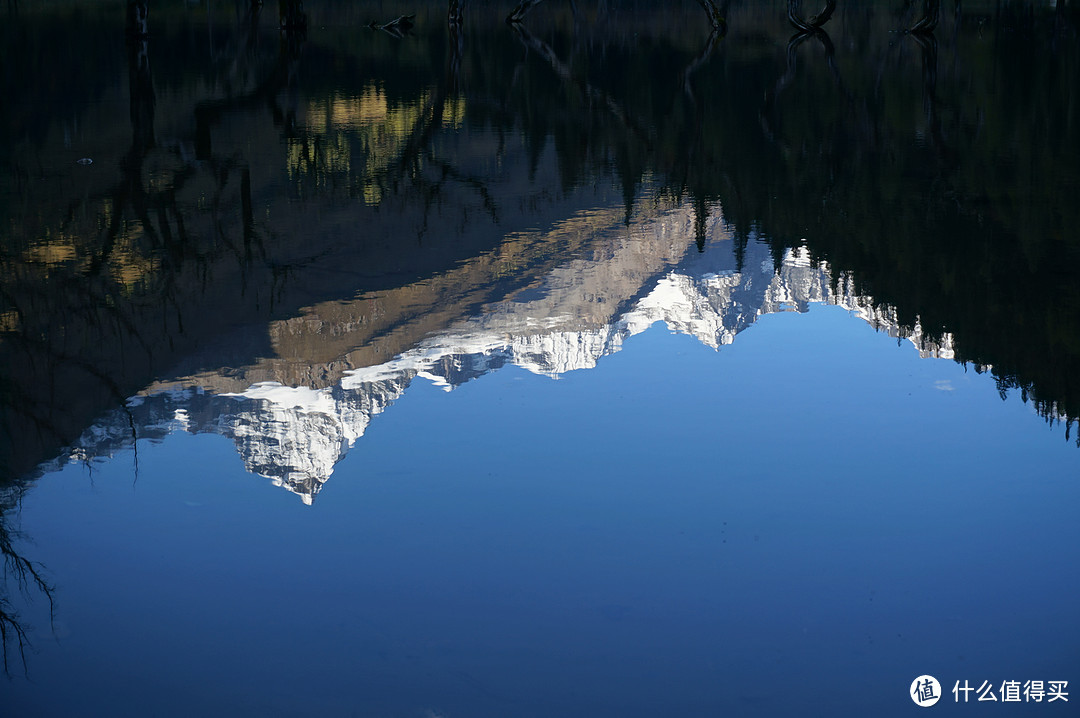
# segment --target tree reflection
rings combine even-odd
[[[805,126],[820,121],[835,94],[810,71],[803,77],[805,96],[813,96],[815,105],[779,100],[768,115],[767,137],[780,136],[780,125],[789,135],[781,147],[785,165],[799,179],[787,188],[773,182],[769,193],[782,201],[754,213],[769,229],[775,246],[796,246],[804,237],[815,254],[852,271],[863,290],[899,309],[906,324],[955,332],[960,359],[990,365],[1002,388],[1015,388],[1049,420],[1075,415],[1080,397],[1065,365],[1078,364],[1065,325],[1075,325],[1080,312],[1055,265],[1077,255],[1076,235],[1062,214],[1075,214],[1055,177],[1069,176],[1069,160],[1054,157],[1028,131],[1051,131],[1057,148],[1074,159],[1073,131],[1059,124],[1065,117],[1054,99],[1070,97],[1076,68],[1037,51],[1012,29],[1020,25],[1013,17],[993,27],[997,43],[1024,45],[993,56],[992,62],[1007,86],[1031,103],[998,102],[1004,90],[958,85],[955,64],[943,90],[938,39],[930,30],[941,21],[937,3],[926,3],[924,15],[907,35],[921,65],[922,122],[906,120],[886,103],[902,97],[885,83],[871,90],[855,70],[846,86],[857,103],[811,137]],[[1026,59],[1020,66],[1004,68],[1010,51]],[[912,123],[918,126],[914,144],[905,142],[903,134]],[[1018,166],[1024,187],[1041,187],[1031,196],[1015,183]],[[965,41],[955,27],[951,43]],[[1057,240],[1035,240],[1033,232]],[[726,202],[729,216],[739,210]],[[779,125],[781,109],[788,119]],[[903,59],[905,45],[896,45]],[[796,161],[799,147],[806,154]]]
[[[1076,335],[1080,306],[1073,290],[1079,219],[1061,176],[1078,163],[1075,119],[1058,108],[1076,87],[1076,48],[1063,29],[1076,25],[1076,11],[1063,4],[1031,16],[1006,9],[988,18],[970,10],[945,18],[935,0],[894,13],[824,1],[809,18],[796,0],[783,13],[740,2],[699,2],[659,9],[648,3],[631,3],[635,13],[606,14],[580,3],[519,4],[507,29],[502,12],[454,1],[419,8],[407,39],[368,31],[332,40],[308,24],[300,3],[281,3],[275,45],[260,44],[260,5],[241,3],[219,63],[198,80],[221,90],[161,109],[180,79],[168,30],[135,37],[126,54],[130,133],[124,136],[117,180],[66,201],[55,223],[13,213],[16,236],[4,245],[0,287],[5,416],[11,448],[36,442],[45,456],[77,436],[90,416],[123,400],[214,337],[327,300],[437,275],[500,244],[522,205],[613,179],[621,187],[628,220],[646,183],[694,208],[693,244],[703,252],[710,208],[722,205],[741,258],[752,236],[772,243],[774,262],[795,246],[858,278],[862,291],[895,308],[904,325],[955,335],[961,359],[992,367],[1004,386],[1017,386],[1050,417],[1080,413]],[[508,138],[521,138],[530,157],[519,183],[536,193],[506,201],[492,183]],[[333,226],[363,227],[394,214],[405,219],[385,232],[394,242],[357,232],[346,251],[312,229]],[[530,185],[548,151],[556,157],[559,187]],[[437,238],[466,236],[481,224],[491,233],[464,243]],[[286,174],[291,195],[274,195],[275,172]],[[263,337],[238,362],[273,351]],[[473,129],[499,139],[496,147],[466,139]],[[412,15],[410,8],[389,4],[384,20]],[[250,149],[241,149],[230,127],[251,133]],[[45,251],[73,259],[50,263],[30,259]],[[160,131],[179,116],[192,129]],[[1055,39],[1045,47],[1031,39],[1044,30]],[[11,473],[28,471],[27,462],[8,462]],[[17,165],[15,183],[33,175]]]
[[[264,329],[268,321],[294,318],[313,303],[352,300],[363,290],[397,291],[352,343],[312,330],[322,354],[288,376],[302,384],[320,370],[330,377],[411,348],[432,332],[535,280],[587,246],[579,236],[532,244],[512,234],[514,217],[533,217],[514,207],[613,178],[621,185],[627,223],[647,182],[693,209],[693,247],[704,253],[717,205],[732,225],[736,269],[742,272],[754,238],[770,244],[774,266],[793,248],[804,249],[893,312],[904,331],[955,337],[957,359],[992,372],[1003,395],[1015,389],[1050,421],[1065,420],[1068,439],[1080,410],[1080,306],[1075,267],[1080,259],[1080,210],[1072,197],[1080,152],[1077,114],[1066,110],[1078,87],[1077,7],[1060,2],[1046,13],[1008,2],[987,17],[972,11],[942,17],[939,0],[925,0],[917,18],[910,3],[900,19],[832,2],[808,19],[799,0],[787,4],[787,19],[744,4],[701,0],[690,14],[644,8],[640,26],[582,22],[582,8],[522,1],[512,13],[510,29],[453,0],[437,24],[402,13],[357,45],[317,37],[300,2],[281,2],[276,46],[260,45],[260,4],[243,4],[210,85],[227,89],[162,109],[160,88],[184,83],[159,35],[148,33],[145,2],[135,8],[121,67],[87,70],[92,81],[126,71],[129,129],[118,138],[116,179],[58,194],[38,215],[19,209],[33,200],[31,163],[12,160],[0,258],[1,460],[0,545],[8,580],[0,594],[0,632],[6,670],[24,656],[28,638],[7,591],[53,597],[39,566],[20,554],[9,522],[26,474],[76,440],[90,421],[181,365],[189,373],[250,365],[276,353]],[[530,158],[516,187],[532,187],[546,149],[553,150],[561,186],[499,196],[493,180],[508,137],[521,137]],[[33,35],[7,35],[13,56],[43,58],[42,76],[54,77],[67,97],[95,83],[65,74],[70,58],[41,51]],[[62,38],[87,58],[97,33],[72,32]],[[340,246],[315,231],[327,226],[361,227]],[[223,337],[246,340],[226,358],[202,349]],[[253,150],[241,150],[224,130],[234,123],[251,132]],[[180,115],[191,123],[178,139],[158,131]],[[473,127],[481,140],[446,149]],[[29,141],[43,143],[36,118],[27,122]],[[40,111],[49,118],[67,111],[56,99]],[[272,192],[278,174],[287,177],[291,194]],[[39,89],[18,85],[6,94],[30,97]],[[335,327],[361,323],[346,311]],[[0,112],[11,118],[21,103],[9,103]],[[406,221],[371,226],[392,214]]]
[[[54,615],[53,587],[45,580],[42,566],[28,559],[17,550],[15,544],[20,535],[9,526],[10,516],[17,507],[19,499],[24,488],[12,486],[0,489],[0,555],[3,559],[3,579],[0,583],[0,650],[3,656],[4,673],[10,677],[13,662],[12,653],[16,654],[26,673],[27,669],[26,651],[31,645],[28,633],[13,605],[10,592],[12,587],[30,603],[38,593],[47,600],[50,610],[50,616]]]
[[[936,28],[940,19],[940,0],[924,0],[924,7],[922,16],[916,21],[908,31],[915,35],[932,33]]]
[[[254,266],[263,249],[254,221],[250,168],[240,156],[214,154],[209,130],[223,111],[253,102],[274,105],[278,93],[293,79],[301,42],[297,16],[282,34],[280,60],[250,94],[194,107],[195,142],[159,141],[155,129],[159,105],[150,60],[152,43],[145,3],[131,3],[126,48],[130,143],[118,162],[118,180],[96,186],[91,192],[55,198],[66,203],[58,227],[30,218],[4,246],[0,261],[5,270],[0,313],[9,319],[0,340],[0,354],[8,370],[0,380],[3,433],[0,461],[7,477],[19,476],[36,464],[34,447],[60,447],[77,437],[86,419],[107,406],[120,405],[181,349],[197,341],[201,298],[211,294],[213,274],[232,273],[227,257],[239,264],[239,292],[249,294],[269,268]],[[259,4],[251,4],[240,18],[226,51],[234,55],[225,65],[230,81],[241,79],[246,65],[256,63]],[[34,243],[38,232],[54,237],[46,247],[63,262],[34,262]]]
[[[777,81],[771,94],[766,94],[764,106],[761,113],[763,130],[770,141],[778,143],[787,150],[777,128],[780,120],[777,108],[777,101],[795,76],[797,65],[797,48],[808,40],[813,39],[819,43],[824,51],[827,65],[832,72],[838,88],[843,86],[835,60],[835,49],[828,33],[820,28],[807,25],[788,40],[786,56],[787,62],[785,71]]]
[[[808,18],[804,18],[801,9],[801,0],[788,0],[787,16],[790,23],[801,32],[812,33],[820,28],[830,20],[836,9],[836,0],[826,0],[825,5],[821,12]]]

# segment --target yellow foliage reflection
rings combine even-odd
[[[335,94],[310,101],[306,108],[306,133],[288,140],[287,172],[303,197],[345,189],[350,195],[360,197],[369,206],[381,202],[383,191],[379,179],[394,162],[400,159],[409,140],[432,112],[432,90],[427,90],[411,101],[392,102],[383,88],[371,83],[358,95]],[[447,98],[442,109],[442,128],[455,129],[464,124],[465,102],[463,97]]]

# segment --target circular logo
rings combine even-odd
[[[937,679],[929,675],[921,675],[914,680],[911,684],[909,694],[914,702],[921,707],[927,707],[935,705],[939,700],[941,696],[941,686]]]

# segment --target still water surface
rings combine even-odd
[[[955,703],[953,684],[1013,681],[1080,681],[1078,408],[1080,336],[1076,7],[941,7],[933,33],[899,33],[928,18],[902,3],[841,5],[822,30],[794,35],[781,3],[717,3],[716,25],[698,3],[542,3],[508,26],[500,3],[325,3],[302,9],[169,3],[153,6],[148,38],[124,41],[122,7],[108,3],[8,10],[4,116],[1,313],[4,555],[36,561],[50,589],[8,577],[2,603],[9,674],[0,687],[4,715],[712,716],[723,715],[904,715],[919,711],[908,692],[916,675],[936,675],[947,714],[1068,715],[1076,700]],[[367,28],[415,11],[412,27]]]

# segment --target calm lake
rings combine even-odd
[[[277,2],[7,0],[0,38],[0,488],[1,716],[358,716],[363,718],[869,716],[945,715],[1071,716],[1080,699],[1080,4],[1043,2],[637,0]]]

